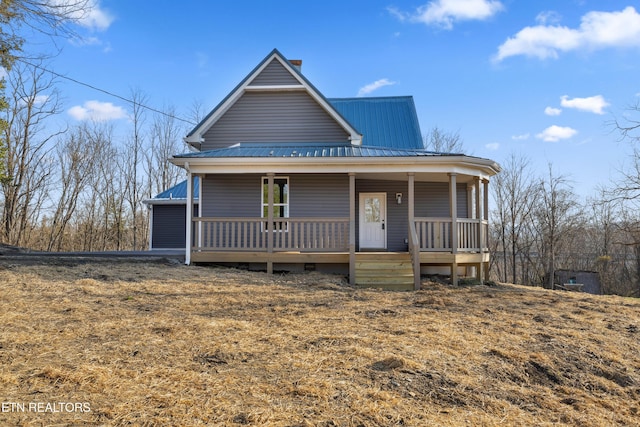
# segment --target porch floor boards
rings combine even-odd
[[[258,252],[240,251],[224,251],[194,250],[191,254],[191,261],[196,262],[266,262],[271,261],[277,263],[322,263],[349,264],[349,252],[309,252],[289,251],[268,253],[263,251]],[[453,254],[449,252],[420,252],[420,261],[422,265],[448,265],[452,263],[463,264],[475,264],[483,262],[489,262],[489,253],[461,253]],[[407,252],[356,252],[356,261],[368,261],[375,262],[404,260],[411,265],[411,260]]]
[[[248,263],[272,262],[277,263],[318,263],[345,264],[349,263],[349,252],[316,252],[282,251],[270,253],[262,251],[258,252],[238,251],[193,251],[191,254],[191,261],[207,263],[224,262],[235,263],[233,262]]]

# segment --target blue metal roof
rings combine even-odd
[[[363,146],[382,147],[388,147],[400,149],[423,149],[423,143],[413,97],[409,96],[400,96],[396,97],[329,98],[328,100],[337,111],[363,135]]]
[[[242,143],[229,147],[200,152],[192,152],[174,156],[178,158],[281,158],[321,158],[344,157],[405,157],[428,156],[438,156],[449,155],[445,153],[430,152],[423,149],[404,149],[389,147],[378,147],[346,145],[341,143],[302,143]]]
[[[166,190],[162,192],[155,196],[152,200],[161,199],[167,200],[176,199],[187,199],[187,181],[185,180]],[[199,177],[196,176],[194,180],[193,189],[194,196],[194,200],[198,200],[199,188]]]

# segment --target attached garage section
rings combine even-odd
[[[185,231],[186,223],[186,209],[187,181],[183,181],[152,198],[144,201],[150,211],[150,232],[149,249],[185,249],[186,243],[186,235]],[[194,195],[194,216],[197,216],[198,208],[199,178],[195,177],[193,191]]]
[[[152,209],[152,217],[153,231],[151,239],[151,249],[184,249],[186,240],[185,232],[186,216],[186,204],[175,204],[173,205],[155,205]]]

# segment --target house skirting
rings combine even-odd
[[[235,251],[191,251],[191,261],[195,263],[227,264],[234,265],[264,265],[265,270],[272,270],[283,271],[301,271],[310,265],[320,264],[317,269],[322,271],[342,274],[347,271],[356,271],[350,268],[350,262],[356,262],[360,255],[366,255],[368,259],[374,258],[381,263],[398,255],[398,252],[356,252],[356,257],[350,258],[349,252],[314,252],[282,251],[270,253],[263,252]],[[453,283],[457,282],[458,276],[472,276],[479,279],[486,278],[490,256],[489,252],[481,253],[420,252],[420,274],[429,274],[433,271],[444,270],[445,274],[450,273]],[[350,282],[355,283],[356,279]]]

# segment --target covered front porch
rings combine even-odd
[[[349,280],[353,284],[368,284],[363,268],[367,264],[377,264],[379,280],[391,282],[408,277],[412,289],[419,289],[421,275],[436,267],[446,267],[453,283],[457,283],[459,275],[472,274],[480,280],[488,276],[489,255],[487,242],[488,226],[488,179],[463,173],[395,173],[386,175],[350,172],[343,175],[348,186],[341,190],[348,195],[348,207],[343,210],[349,216],[278,216],[273,194],[277,192],[277,179],[282,173],[271,172],[265,174],[267,204],[261,217],[217,216],[202,215],[201,207],[193,212],[193,203],[187,202],[187,254],[187,262],[208,263],[245,263],[263,264],[270,274],[282,265],[341,265],[348,269]],[[363,235],[365,226],[383,229],[384,245],[376,248],[366,247]],[[385,214],[367,216],[366,195],[380,194]],[[443,204],[440,211],[430,211],[422,206],[436,203]],[[445,190],[439,199],[427,189],[432,187]],[[204,183],[206,174],[189,174],[188,187],[198,175]],[[201,185],[198,196],[202,206],[207,204]],[[394,271],[385,280],[382,266],[386,266]],[[429,212],[444,212],[448,215],[421,216]],[[193,190],[188,188],[188,196],[193,198]]]

